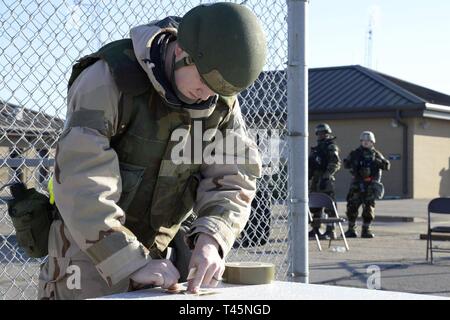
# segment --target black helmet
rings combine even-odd
[[[328,124],[324,123],[320,123],[322,124],[318,124],[315,128],[315,133],[317,136],[320,132],[324,132],[330,134],[332,133],[331,127]]]

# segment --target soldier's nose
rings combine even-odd
[[[204,101],[210,98],[211,95],[205,90],[202,89],[202,88],[198,88],[196,93],[197,97]]]

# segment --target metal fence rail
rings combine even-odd
[[[215,1],[175,0],[120,0],[116,1],[98,0],[0,0],[0,186],[20,179],[42,191],[52,169],[55,146],[65,118],[67,82],[73,62],[80,57],[95,51],[108,42],[129,36],[131,27],[173,15],[181,16],[196,5]],[[285,0],[250,0],[233,2],[244,3],[258,15],[262,22],[267,35],[269,54],[265,70],[253,87],[240,95],[241,106],[249,129],[265,129],[269,131],[258,131],[258,143],[263,154],[264,176],[259,182],[259,190],[253,206],[251,219],[243,234],[228,257],[228,261],[268,261],[277,264],[277,279],[283,279],[287,276],[288,264],[288,210],[285,202],[287,195],[287,148],[283,142],[274,146],[272,137],[283,137],[286,129],[286,77],[284,71],[287,58],[287,6]],[[1,201],[0,209],[0,297],[4,299],[36,299],[39,265],[43,260],[30,258],[17,248],[14,230],[6,210],[5,202]],[[0,194],[3,200],[9,195],[6,187]],[[270,156],[279,153],[281,158]]]

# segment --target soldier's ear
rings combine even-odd
[[[185,56],[187,56],[187,53],[179,46],[178,41],[175,45],[175,55],[177,59],[179,59]]]

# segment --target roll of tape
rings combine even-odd
[[[275,265],[270,263],[252,262],[230,262],[225,264],[225,271],[223,275],[223,281],[232,284],[246,284],[248,285],[265,284],[271,283],[275,277]]]

